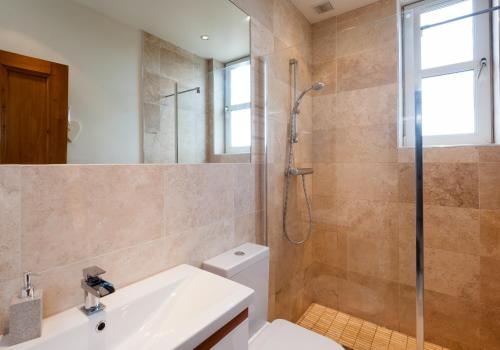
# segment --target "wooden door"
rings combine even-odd
[[[67,160],[68,97],[68,66],[12,53],[0,50],[0,164],[65,164]]]

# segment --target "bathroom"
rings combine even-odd
[[[1,0],[0,5],[0,331],[0,349],[282,349],[398,349],[500,350],[500,149],[496,144],[500,138],[499,12],[497,0],[160,0]],[[90,280],[99,282],[101,299],[93,295]],[[250,272],[256,281],[248,281],[243,273]]]

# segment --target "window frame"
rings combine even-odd
[[[231,71],[244,65],[248,65],[251,70],[251,61],[249,56],[236,60],[225,64],[224,83],[225,87],[224,98],[225,114],[224,119],[224,152],[227,154],[249,154],[251,149],[251,139],[249,147],[232,147],[231,142],[232,138],[231,131],[231,113],[237,111],[249,109],[250,113],[250,124],[251,122],[251,100],[247,103],[235,105],[230,105],[231,97]]]
[[[474,77],[474,111],[475,133],[465,134],[438,135],[424,136],[423,141],[424,146],[446,146],[467,145],[490,144],[494,142],[493,134],[492,79],[492,37],[491,14],[472,17],[474,29],[473,43],[474,47],[473,60],[468,62],[463,62],[425,69],[421,69],[420,14],[456,4],[465,0],[425,0],[414,4],[404,6],[402,13],[403,74],[403,115],[401,129],[403,133],[401,138],[403,147],[410,147],[414,145],[415,127],[414,122],[415,100],[415,91],[421,90],[422,79],[469,71],[473,71]],[[473,13],[490,7],[490,0],[473,0]],[[483,57],[487,58],[487,63],[478,79],[479,70],[481,66],[480,62]],[[483,35],[487,35],[486,41]]]

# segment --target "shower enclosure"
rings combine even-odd
[[[271,317],[297,321],[313,303],[346,317],[345,329],[360,324],[361,330],[353,331],[356,336],[373,332],[371,340],[387,347],[400,338],[402,348],[423,349],[424,341],[435,343],[437,349],[500,349],[500,289],[495,281],[499,279],[500,262],[500,147],[493,144],[465,146],[456,144],[445,147],[429,147],[426,125],[426,92],[416,88],[409,107],[400,94],[405,86],[400,83],[398,25],[410,12],[398,8],[391,1],[380,1],[364,8],[312,25],[310,36],[295,35],[299,39],[265,57],[267,135],[267,225],[268,241],[273,257],[271,267]],[[297,121],[298,144],[294,144],[295,167],[315,169],[311,176],[284,176],[283,169],[289,169],[289,147],[295,133],[293,113],[296,99],[295,91],[309,90],[315,81],[325,82],[324,88],[304,95]],[[490,74],[498,86],[498,46],[489,57],[474,57],[470,76],[483,82]],[[498,23],[498,6],[494,3],[489,8],[435,22],[422,31],[430,30],[469,18],[481,16]],[[309,240],[308,209],[302,178],[311,201],[313,224]],[[350,340],[339,335],[335,340],[356,350],[358,339]],[[316,330],[332,337],[337,335],[326,325],[317,324]],[[302,245],[291,244],[286,233],[296,242],[306,241]],[[339,319],[328,319],[332,327]],[[399,124],[398,115],[402,115],[404,124]],[[299,63],[290,69],[290,61]],[[283,193],[288,193],[288,199],[283,201]],[[491,35],[498,39],[493,28]]]

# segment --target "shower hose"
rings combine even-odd
[[[300,175],[308,213],[308,230],[307,234],[305,238],[301,240],[295,240],[289,236],[287,224],[288,209],[289,195],[289,190],[291,179],[293,176],[290,171],[294,166],[294,154],[293,150],[294,142],[291,140],[289,148],[287,169],[285,176],[286,177],[285,184],[284,194],[283,217],[283,231],[286,238],[289,242],[295,245],[300,245],[306,242],[310,238],[312,230],[312,212],[310,200],[307,192],[307,188],[304,174]]]

